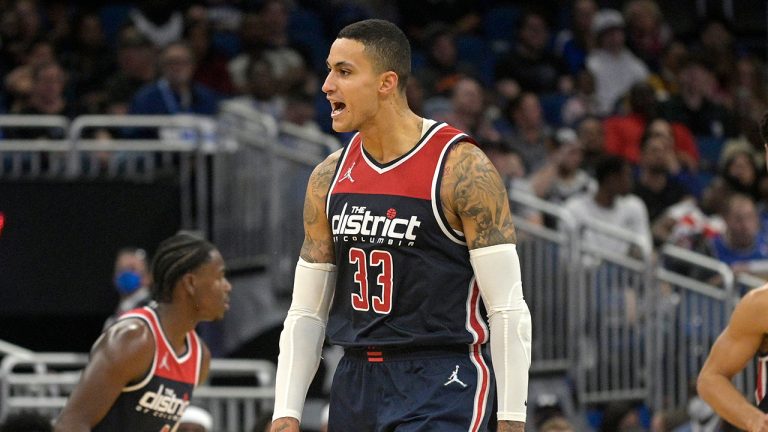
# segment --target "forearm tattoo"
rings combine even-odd
[[[525,427],[525,423],[521,422],[507,421],[499,421],[497,431],[500,432],[524,432]]]

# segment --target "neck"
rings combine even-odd
[[[363,125],[359,130],[365,150],[379,163],[387,163],[398,158],[414,147],[421,136],[423,119],[411,111],[406,105],[391,102],[391,106],[384,105],[377,114],[369,123]]]
[[[183,354],[186,347],[186,334],[195,329],[197,322],[193,317],[191,313],[178,303],[159,303],[156,310],[164,332],[177,355]]]

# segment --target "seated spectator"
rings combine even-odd
[[[160,56],[161,79],[142,88],[133,99],[130,110],[130,114],[172,114],[191,113],[207,115],[213,115],[217,112],[218,98],[214,92],[201,84],[193,81],[193,75],[195,68],[195,61],[193,52],[189,45],[183,42],[174,42],[165,47]]]
[[[634,190],[634,194],[641,198],[647,207],[649,218],[652,223],[669,207],[683,200],[692,196],[689,190],[675,179],[672,174],[679,170],[679,164],[670,142],[665,137],[649,133],[642,139],[640,162]]]
[[[175,430],[178,432],[213,432],[213,418],[209,412],[197,406],[189,405],[185,410],[179,422],[178,428]]]
[[[639,163],[641,141],[646,128],[657,116],[657,105],[654,92],[651,86],[644,82],[634,83],[630,90],[628,99],[630,112],[626,115],[617,115],[606,118],[603,123],[605,131],[605,152],[621,156],[634,164]],[[681,163],[693,171],[698,167],[699,153],[693,135],[684,125],[677,123],[670,124],[674,149]]]
[[[265,58],[256,58],[252,57],[247,68],[247,83],[246,85],[247,93],[245,94],[223,102],[222,107],[231,106],[229,107],[238,106],[246,110],[252,110],[271,117],[278,122],[281,121],[285,112],[285,99],[277,93],[278,90],[272,65]]]
[[[592,220],[597,220],[640,235],[643,239],[644,245],[649,251],[652,243],[647,209],[642,200],[630,193],[633,185],[631,168],[625,160],[616,156],[606,156],[596,164],[596,177],[598,184],[598,190],[593,194],[579,195],[572,197],[563,206],[572,213],[574,224],[586,223]],[[640,251],[632,251],[629,244],[624,241],[589,230],[585,233],[584,241],[590,242],[605,251],[623,255],[631,254],[635,255]]]
[[[562,124],[568,127],[574,127],[579,121],[588,116],[593,116],[598,114],[598,107],[595,92],[595,85],[594,78],[590,72],[586,70],[581,70],[576,77],[575,86],[573,94],[569,95],[562,106],[560,115]]]
[[[517,43],[509,54],[500,58],[496,66],[495,79],[498,85],[503,87],[506,81],[514,81],[521,90],[542,94],[571,91],[573,85],[572,80],[568,74],[567,66],[562,59],[554,55],[549,49],[549,28],[544,16],[534,12],[529,12],[522,17],[518,33]]]
[[[738,132],[733,116],[717,98],[716,79],[708,60],[698,55],[690,55],[681,67],[678,79],[679,83],[679,94],[675,95],[660,105],[659,114],[673,122],[678,122],[687,126],[695,136],[707,136],[719,138],[736,136]]]
[[[606,407],[602,424],[600,428],[600,432],[644,432],[645,430],[642,426],[640,419],[640,403],[631,401],[615,401],[609,403]]]
[[[34,83],[34,71],[39,65],[56,62],[54,43],[46,39],[38,39],[31,43],[29,49],[25,53],[22,64],[9,71],[4,80],[4,87],[7,93],[8,99],[7,104],[11,113],[19,113],[28,106]]]
[[[535,93],[523,92],[509,103],[505,111],[505,116],[496,122],[496,127],[502,133],[505,143],[521,155],[525,164],[526,172],[531,173],[537,170],[545,162],[550,136],[550,129],[544,118],[539,98]]]
[[[455,36],[451,28],[443,24],[436,23],[430,26],[425,30],[426,54],[426,63],[413,73],[422,84],[427,99],[438,96],[443,97],[450,97],[456,84],[463,78],[477,76],[477,71],[472,65],[462,61],[458,57]]]
[[[562,30],[558,33],[555,39],[555,54],[563,58],[567,64],[572,75],[576,75],[585,68],[586,60],[588,52],[592,49],[594,42],[594,38],[592,32],[592,22],[597,10],[597,3],[593,0],[575,0],[572,5],[570,28]]]
[[[589,55],[587,59],[587,68],[595,78],[599,113],[605,115],[613,113],[616,103],[630,88],[636,81],[644,81],[649,77],[649,72],[645,64],[627,49],[625,45],[624,20],[618,11],[610,9],[605,9],[598,12],[593,21],[592,26],[597,42],[596,47]]]
[[[659,70],[659,61],[665,48],[673,36],[671,30],[664,20],[661,10],[656,2],[652,0],[630,0],[624,7],[624,15],[627,25],[627,46],[634,54],[654,71]]]
[[[571,129],[559,129],[554,138],[555,148],[550,152],[544,165],[530,176],[530,183],[533,193],[541,198],[560,205],[573,196],[584,194],[593,194],[597,189],[597,182],[580,168],[583,157],[583,146],[575,132]]]
[[[130,103],[136,93],[144,86],[153,82],[157,76],[157,55],[153,44],[133,27],[128,26],[120,30],[117,45],[117,72],[108,78],[106,82],[106,103],[108,107],[107,112],[111,114],[124,114],[128,112]]]
[[[733,195],[728,199],[723,216],[726,227],[725,232],[712,239],[710,246],[710,254],[714,257],[727,264],[736,272],[746,272],[768,274],[763,261],[768,260],[768,239],[761,231],[760,223],[756,206],[751,197],[738,193]]]
[[[436,113],[432,118],[439,121],[443,121],[466,132],[477,140],[487,143],[499,143],[502,139],[500,132],[495,128],[489,119],[485,98],[484,90],[479,82],[473,78],[465,77],[458,80],[451,92],[450,111],[441,113]]]
[[[223,95],[232,95],[234,92],[234,87],[229,76],[227,66],[228,60],[226,56],[216,50],[213,44],[211,24],[207,19],[201,19],[189,23],[185,29],[184,35],[193,50],[196,61],[196,69],[193,77],[194,81],[202,84]]]
[[[721,155],[720,164],[719,175],[711,182],[710,186],[717,189],[723,188],[731,192],[736,192],[748,195],[756,202],[760,202],[762,198],[761,191],[764,187],[762,186],[767,180],[758,167],[755,153],[749,143],[744,140],[731,140],[725,146]]]
[[[138,307],[146,306],[151,302],[151,298],[149,289],[151,277],[149,271],[146,253],[143,249],[133,248],[125,248],[118,251],[115,261],[113,281],[115,287],[119,295],[120,300],[114,312],[105,322],[103,326],[104,330],[116,321],[119,316],[128,311]]]

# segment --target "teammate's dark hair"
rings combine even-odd
[[[762,139],[765,144],[768,144],[768,111],[766,111],[762,117],[759,126],[760,135]]]
[[[361,42],[364,46],[364,51],[372,60],[374,64],[381,72],[392,71],[398,75],[398,88],[401,92],[405,91],[408,78],[411,72],[411,49],[409,41],[403,32],[394,24],[388,21],[377,19],[369,19],[357,22],[344,27],[338,34],[337,39],[345,38]]]
[[[152,288],[152,297],[159,302],[172,302],[173,290],[177,282],[187,273],[193,271],[211,259],[210,252],[216,249],[214,245],[203,239],[191,234],[182,232],[164,240],[158,247],[152,262],[153,283]]]

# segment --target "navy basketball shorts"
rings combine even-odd
[[[328,432],[483,432],[487,431],[495,389],[489,357],[486,350],[465,345],[427,349],[347,349],[336,370],[331,391]]]

